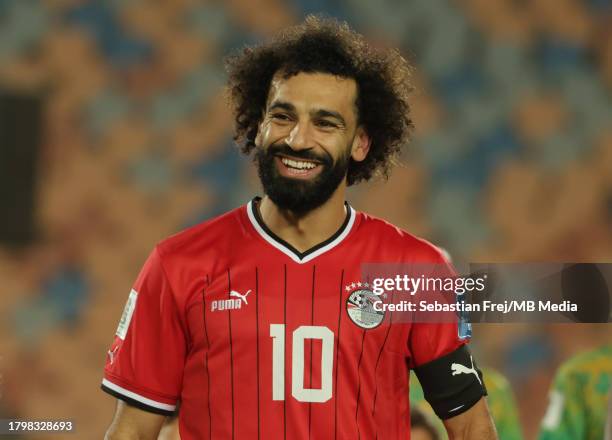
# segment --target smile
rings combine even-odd
[[[317,163],[309,161],[297,160],[293,160],[285,157],[281,157],[281,160],[284,165],[295,169],[311,169],[316,167]]]
[[[310,178],[319,173],[323,166],[319,162],[282,156],[276,156],[275,160],[280,174],[286,177],[301,178],[303,179]]]

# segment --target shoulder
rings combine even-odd
[[[578,375],[596,373],[602,371],[612,372],[612,345],[605,346],[579,354],[569,360],[560,367],[558,374],[559,378],[565,378]]]
[[[244,229],[244,225],[241,219],[245,207],[241,206],[226,213],[210,219],[188,228],[168,237],[157,244],[156,248],[161,257],[165,260],[183,256],[192,256],[195,254],[209,254],[213,251],[221,251],[226,248],[231,247],[232,240],[238,239]]]
[[[358,214],[361,218],[359,232],[365,236],[374,239],[382,245],[392,247],[403,253],[409,260],[445,264],[449,263],[448,255],[446,251],[427,240],[410,233],[385,220],[360,211]]]

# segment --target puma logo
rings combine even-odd
[[[241,299],[247,306],[248,304],[248,302],[246,298],[249,294],[252,291],[250,290],[249,290],[243,295],[242,296],[239,292],[235,291],[232,290],[230,293],[230,297],[237,297]]]
[[[451,364],[452,376],[458,375],[461,374],[474,374],[479,382],[482,386],[482,382],[478,373],[474,367],[473,359],[470,355],[471,368],[469,368],[461,364],[457,363],[453,363]]]
[[[114,349],[106,351],[109,357],[111,366],[114,362],[115,358],[115,356],[119,347],[117,344]]]
[[[243,304],[248,306],[247,296],[252,292],[249,290],[243,295],[236,291],[232,290],[229,295],[230,299],[214,300],[211,303],[211,311],[234,310],[241,309]]]

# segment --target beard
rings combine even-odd
[[[271,145],[266,149],[257,148],[255,156],[259,177],[262,183],[264,192],[281,210],[288,210],[299,216],[311,211],[324,204],[332,195],[346,176],[348,171],[350,156],[350,150],[347,146],[346,152],[334,162],[333,158],[328,154],[319,156],[308,150],[294,151],[285,143]],[[299,159],[312,160],[319,162],[322,168],[319,174],[310,180],[294,179],[280,175],[275,164],[275,157],[278,153]]]

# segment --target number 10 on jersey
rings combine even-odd
[[[291,368],[292,372],[291,383],[292,397],[301,402],[316,402],[320,403],[328,401],[332,396],[332,378],[333,366],[334,334],[330,329],[324,326],[300,326],[292,332],[292,347]],[[272,356],[272,389],[273,400],[280,401],[285,400],[285,324],[270,324],[270,333],[273,345]],[[304,388],[304,347],[306,339],[318,339],[322,341],[321,370],[321,387],[318,389]]]

